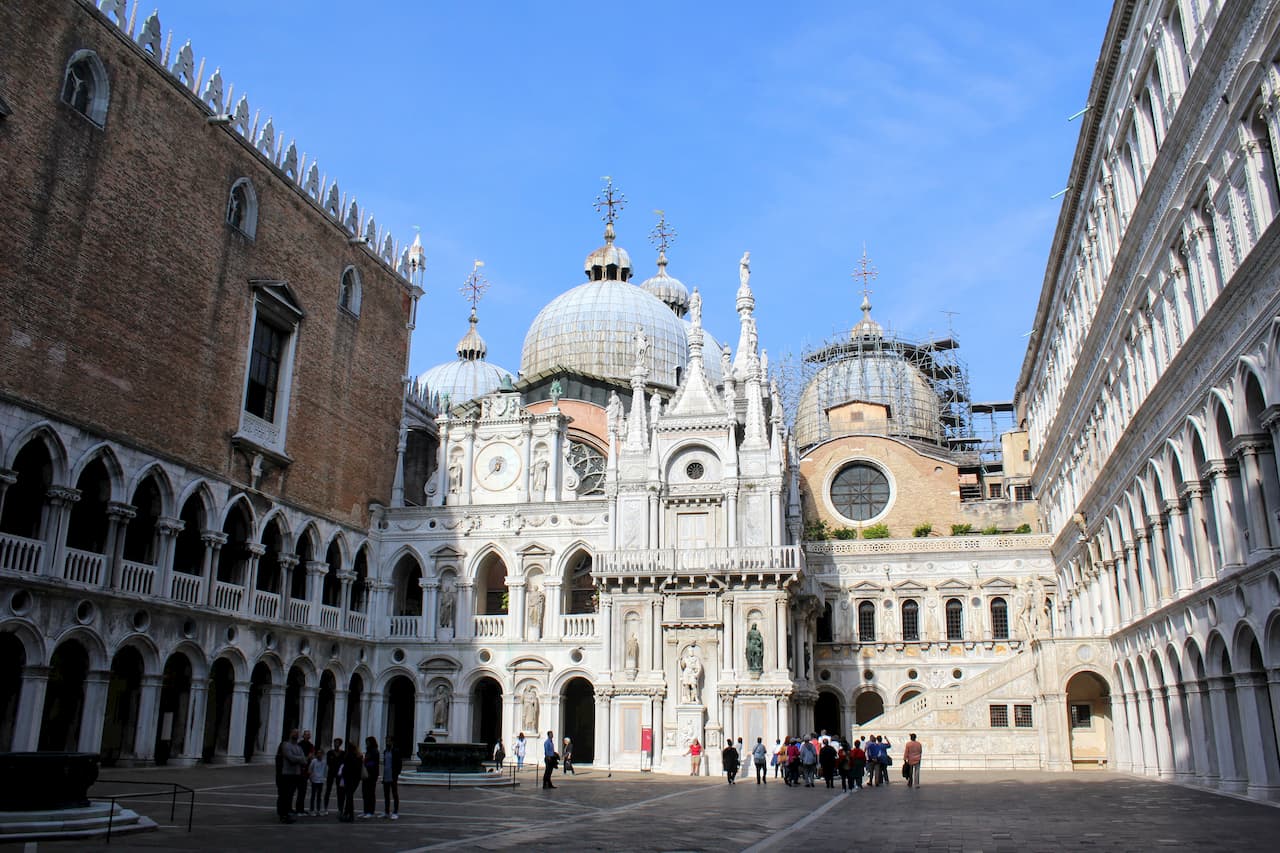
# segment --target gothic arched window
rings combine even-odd
[[[360,312],[362,293],[361,281],[357,270],[349,265],[344,271],[341,278],[338,304],[340,308],[358,316]]]
[[[100,127],[104,126],[109,102],[109,85],[104,65],[94,51],[80,50],[72,55],[66,67],[61,95],[61,100]]]
[[[569,463],[579,480],[577,494],[581,496],[596,496],[604,494],[605,469],[605,458],[598,450],[582,442],[570,441]]]
[[[229,194],[227,212],[227,223],[248,237],[253,238],[256,234],[256,225],[258,213],[258,206],[256,192],[251,181],[247,178],[240,178],[233,184]]]

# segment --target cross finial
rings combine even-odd
[[[477,259],[474,263],[473,270],[466,280],[460,291],[471,303],[473,315],[475,312],[476,306],[491,284],[479,273],[480,268],[484,266],[484,262]]]
[[[869,302],[869,296],[873,292],[870,288],[870,283],[878,277],[878,269],[872,265],[867,254],[865,243],[864,243],[862,255],[858,264],[858,268],[850,275],[856,279],[861,278],[864,302]]]
[[[665,221],[665,211],[658,209],[653,212],[659,216],[658,222],[649,235],[650,242],[659,248],[659,265],[666,265],[665,250],[673,243],[678,233]]]
[[[596,198],[593,206],[601,215],[603,220],[606,224],[606,239],[610,241],[613,237],[613,224],[626,203],[625,195],[616,190],[610,176],[601,177],[605,182],[605,188]]]

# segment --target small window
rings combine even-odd
[[[65,70],[61,96],[62,101],[100,127],[104,126],[109,102],[109,86],[105,69],[97,54],[88,50],[79,50],[72,55]]]
[[[354,315],[359,315],[361,299],[361,285],[359,273],[354,267],[349,266],[344,271],[341,278],[338,304],[340,308]]]
[[[1014,726],[1020,728],[1029,728],[1033,727],[1032,705],[1027,704],[1022,704],[1018,705],[1014,705]]]
[[[859,641],[865,643],[876,641],[876,612],[875,603],[868,601],[862,601],[858,607],[858,623]]]
[[[259,316],[255,325],[244,410],[268,422],[274,423],[281,363],[286,333]]]
[[[994,728],[1009,728],[1008,705],[989,705],[990,721],[990,726]]]
[[[833,610],[831,602],[827,602],[824,606],[824,610],[822,615],[818,619],[816,627],[816,640],[820,643],[826,643],[833,642]]]
[[[1024,448],[1022,451],[1022,459],[1025,463],[1030,461],[1030,453],[1029,448]]]
[[[919,642],[919,614],[918,603],[913,600],[905,600],[902,605],[902,633],[904,642]]]
[[[1092,712],[1091,705],[1087,703],[1070,704],[1071,727],[1074,729],[1092,729]]]
[[[226,219],[228,224],[248,237],[253,238],[256,234],[256,226],[258,211],[256,192],[251,181],[247,178],[240,178],[233,185],[229,195]]]
[[[948,600],[945,607],[947,641],[963,641],[963,605],[961,601],[953,598]]]
[[[990,483],[988,486],[988,495],[990,499],[1001,499],[1003,496],[1003,483]]]
[[[1013,487],[1014,497],[1014,501],[1032,501],[1032,491],[1030,485],[1017,485]]]
[[[990,610],[993,639],[1006,641],[1009,637],[1009,628],[1007,602],[1002,596],[991,599]]]

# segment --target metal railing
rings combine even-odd
[[[169,788],[167,791],[135,792],[112,795],[100,798],[108,800],[110,804],[106,837],[106,842],[110,843],[118,801],[139,798],[152,798],[170,795],[170,823],[176,822],[177,801],[180,794],[188,796],[187,832],[192,832],[195,801],[195,789],[175,782],[143,781],[99,778],[94,784],[99,785],[144,786]]]

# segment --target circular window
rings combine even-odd
[[[952,675],[954,679],[959,680],[963,677],[963,672],[959,669],[953,669]]]
[[[398,648],[393,650],[392,655],[393,662],[402,663],[405,659],[406,655],[403,649]]]
[[[189,639],[194,637],[196,632],[196,626],[194,620],[187,619],[183,622],[181,630],[184,637]]]
[[[31,608],[32,599],[31,595],[25,590],[19,590],[14,592],[10,599],[10,608],[13,613],[19,615],[25,614]]]
[[[887,477],[881,469],[868,463],[856,462],[843,468],[835,477],[830,488],[830,499],[835,509],[846,518],[855,521],[865,521],[881,514],[887,506],[890,498],[890,488]]]
[[[580,663],[583,659],[584,655],[581,649],[575,648],[570,652],[570,656],[571,660],[575,663]]]
[[[819,674],[820,679],[824,681],[829,681],[831,677],[830,671],[824,668]]]
[[[865,680],[870,681],[874,679],[874,673],[872,669],[867,669],[863,671],[863,676]]]
[[[277,643],[276,636],[271,632],[267,632],[264,637],[264,644],[266,648],[274,650]]]
[[[916,680],[918,677],[918,673],[916,669],[908,670],[907,675],[908,679],[912,680]]]
[[[311,651],[310,643],[308,639],[304,638],[299,641],[299,653],[302,655],[309,655]]]
[[[95,615],[95,610],[92,603],[86,600],[82,600],[76,607],[75,616],[78,622],[85,624],[91,623]]]
[[[141,632],[145,632],[149,626],[150,622],[150,615],[144,610],[137,610],[132,617],[132,624],[135,630]]]
[[[483,663],[488,663],[492,659],[492,655],[490,651],[486,649],[481,649],[478,654],[478,659]]]
[[[694,461],[687,465],[685,473],[689,480],[699,480],[704,476],[705,472],[704,466],[699,462]]]
[[[333,643],[330,647],[329,654],[330,658],[337,658],[340,652],[340,648],[337,643]]]
[[[229,626],[226,630],[225,634],[227,643],[232,643],[236,640],[237,634],[237,630],[235,626]]]

